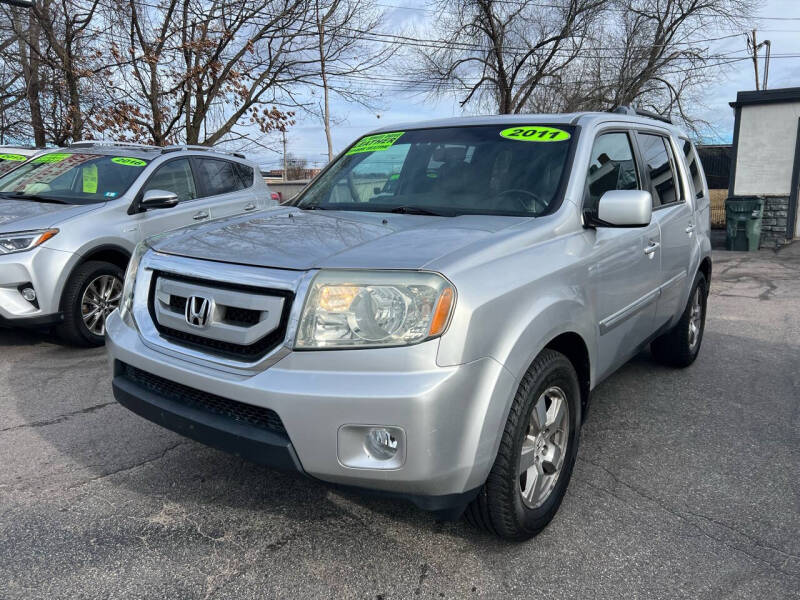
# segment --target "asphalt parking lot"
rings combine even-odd
[[[5,598],[511,598],[800,598],[800,243],[776,253],[717,253],[705,338],[699,360],[685,372],[662,368],[643,353],[595,391],[572,483],[559,513],[544,534],[525,544],[504,544],[462,523],[442,523],[408,505],[339,492],[313,481],[272,472],[179,437],[129,413],[113,401],[104,350],[73,350],[44,335],[0,329],[0,597]]]

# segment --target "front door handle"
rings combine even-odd
[[[251,202],[244,206],[244,210],[247,211],[251,211],[256,209],[256,204]]]
[[[651,258],[653,258],[655,251],[660,247],[660,243],[655,241],[650,241],[649,245],[644,249],[644,253]]]
[[[196,213],[195,213],[192,218],[197,221],[201,220],[206,219],[209,217],[209,213],[206,211],[201,211]]]

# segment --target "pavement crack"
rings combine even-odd
[[[118,403],[115,401],[111,401],[103,404],[96,405],[61,415],[51,419],[36,421],[30,423],[26,423],[6,428],[0,429],[0,433],[12,431],[21,429],[42,427],[61,423],[74,416],[92,413],[103,408]]]
[[[419,578],[418,585],[415,590],[414,595],[420,595],[423,584],[428,575],[429,567],[428,563],[423,563],[421,567]]]
[[[648,494],[620,478],[612,471],[600,464],[579,456],[578,459],[600,469],[609,475],[613,481],[629,490],[638,496],[651,502],[678,519],[693,527],[703,536],[719,543],[756,561],[783,575],[795,577],[796,575],[777,566],[763,557],[753,553],[737,545],[731,540],[713,535],[689,518],[689,516],[715,524],[746,539],[749,544],[761,549],[779,554],[787,558],[782,562],[781,567],[791,559],[800,559],[798,556],[764,544],[757,539],[716,520],[687,510],[681,511],[666,504],[659,499]],[[611,491],[588,481],[584,480],[582,482],[591,488],[608,494],[622,502],[627,503],[626,499]]]
[[[83,486],[102,479],[133,470],[151,463],[156,462],[164,458],[171,451],[181,446],[189,444],[189,441],[180,441],[164,449],[162,452],[155,456],[143,460],[135,464],[123,467],[86,480],[68,487],[67,489],[72,489]]]

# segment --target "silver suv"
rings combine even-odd
[[[202,221],[245,213],[275,205],[256,165],[240,157],[211,151],[201,147],[151,147],[134,145],[81,142],[70,147],[44,152],[23,163],[21,153],[6,153],[21,165],[0,177],[0,324],[23,326],[56,326],[68,341],[82,345],[100,345],[104,340],[106,317],[119,303],[124,271],[136,243],[152,235]]]
[[[402,497],[446,517],[465,513],[472,522],[506,538],[525,539],[538,533],[556,513],[570,479],[591,389],[649,344],[656,359],[682,368],[694,362],[701,344],[711,270],[708,190],[694,147],[685,134],[667,123],[631,114],[589,113],[569,115],[481,117],[396,126],[361,138],[336,159],[288,207],[191,228],[139,245],[128,269],[121,307],[107,321],[114,394],[120,403],[147,419],[194,439],[270,466],[298,471],[324,481]]]

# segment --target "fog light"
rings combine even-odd
[[[30,287],[26,287],[21,291],[23,298],[27,301],[32,303],[36,301],[36,293],[34,289]]]
[[[398,441],[390,431],[384,428],[374,428],[369,430],[366,439],[365,448],[368,454],[372,457],[379,460],[388,460],[394,457],[397,452],[398,445]]]

